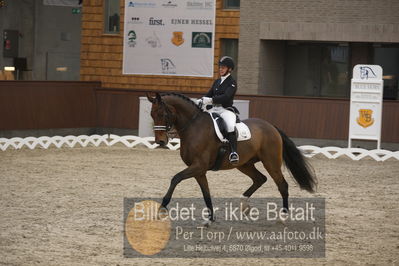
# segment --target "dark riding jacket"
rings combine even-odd
[[[221,79],[216,79],[211,88],[205,96],[208,97],[212,98],[213,102],[213,104],[219,104],[223,106],[225,108],[232,107],[233,105],[233,101],[235,94],[237,90],[237,86],[236,82],[232,76],[230,74],[220,85]]]

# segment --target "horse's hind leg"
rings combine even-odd
[[[248,163],[236,168],[240,171],[251,178],[253,182],[253,183],[243,194],[243,196],[248,198],[261,186],[267,181],[267,177],[263,175],[260,171],[257,170],[254,164]]]
[[[236,168],[240,171],[251,178],[253,182],[253,184],[243,193],[243,197],[241,201],[241,210],[243,213],[247,213],[250,209],[248,201],[249,197],[260,187],[267,181],[267,178],[261,172],[257,170],[254,164],[248,163]]]
[[[288,195],[289,197],[288,188],[288,184],[285,179],[282,173],[281,168],[281,164],[283,163],[279,163],[271,161],[263,161],[263,164],[266,169],[275,182],[282,197],[283,201],[283,205],[284,211],[288,211]]]

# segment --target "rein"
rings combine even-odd
[[[180,128],[180,132],[184,132],[199,116],[201,112],[199,110],[185,125],[181,130]]]

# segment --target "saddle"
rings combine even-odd
[[[215,171],[219,170],[224,160],[228,153],[228,144],[227,146],[228,141],[226,137],[227,135],[227,129],[225,121],[221,117],[220,115],[216,113],[208,112],[213,122],[215,132],[219,139],[223,144],[219,147],[216,159],[214,164],[209,170]],[[241,122],[237,115],[236,126],[236,131],[237,141],[243,141],[251,139],[251,133],[248,127],[245,123]]]
[[[212,119],[216,135],[218,136],[219,140],[223,143],[227,143],[228,141],[226,137],[227,135],[227,131],[225,122],[221,117],[219,114],[215,113],[208,112],[210,115]],[[245,123],[241,122],[238,116],[237,117],[236,126],[236,130],[237,142],[242,141],[249,140],[251,137],[251,133],[248,127]]]

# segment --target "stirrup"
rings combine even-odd
[[[239,156],[236,152],[232,152],[231,154],[230,152],[229,159],[230,163],[233,164],[237,164],[239,161]]]

